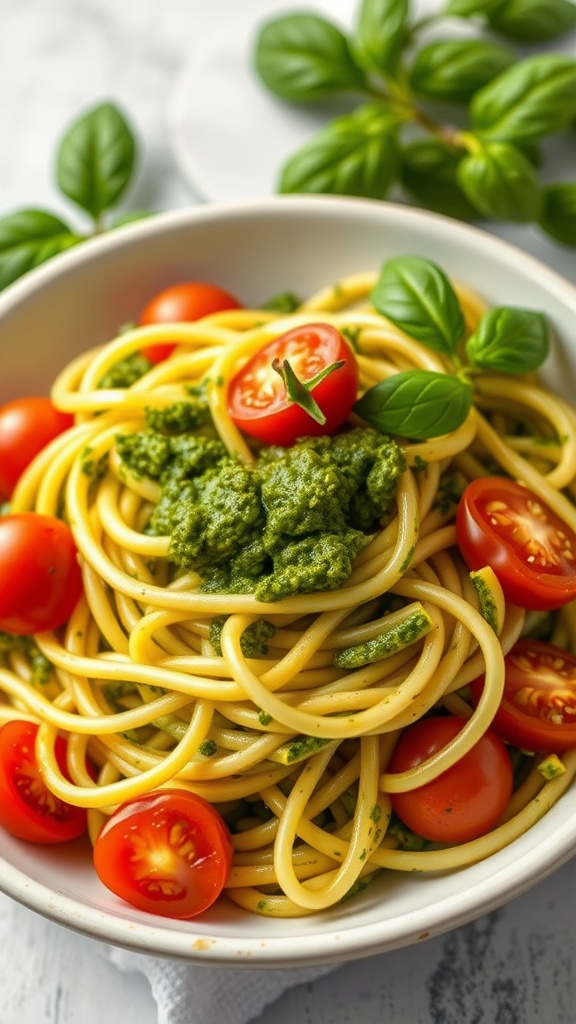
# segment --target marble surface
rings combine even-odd
[[[83,108],[109,98],[123,106],[139,137],[141,158],[137,177],[128,201],[131,208],[173,209],[201,201],[175,161],[169,114],[177,81],[204,40],[231,11],[257,12],[290,7],[290,3],[259,0],[27,0],[0,0],[0,214],[24,206],[45,206],[80,223],[83,217],[58,195],[53,178],[54,143],[67,123]],[[572,861],[521,898],[472,924],[417,947],[345,965],[309,985],[292,988],[258,1018],[259,1024],[287,1024],[295,1019],[320,1024],[341,1024],[360,1019],[367,1024],[431,1023],[568,1024],[574,1021],[576,942],[576,917],[571,906],[576,882],[576,861]],[[59,927],[0,895],[0,1024],[98,1024],[103,1019],[133,1024],[174,1024],[163,1007],[156,1004],[148,981],[140,971],[120,971],[110,960],[102,944]],[[508,235],[576,280],[575,252],[559,250],[524,228]],[[196,1019],[191,1005],[189,1023]]]

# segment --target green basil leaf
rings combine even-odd
[[[539,222],[541,227],[551,236],[565,245],[576,246],[576,182],[567,182],[552,185],[544,189],[544,202]]]
[[[444,8],[444,14],[448,16],[468,18],[477,15],[487,15],[498,8],[506,0],[448,0]]]
[[[352,113],[335,119],[289,158],[282,171],[279,188],[281,192],[329,193],[381,199],[399,174],[399,154],[397,136],[398,116],[379,105],[366,105]]]
[[[489,14],[488,22],[491,28],[500,34],[518,41],[540,43],[554,39],[564,34],[576,25],[576,5],[568,0],[509,0]]]
[[[401,179],[403,187],[422,205],[437,212],[464,220],[473,220],[478,218],[478,211],[463,194],[457,180],[457,169],[462,156],[462,151],[431,138],[415,139],[404,146],[401,152]]]
[[[136,153],[135,139],[126,121],[118,109],[110,103],[103,103],[87,112],[70,126],[61,141],[57,153],[57,180],[61,191],[97,220],[104,211],[113,207],[124,193],[133,175]]]
[[[385,379],[367,391],[356,403],[355,410],[368,424],[382,432],[414,440],[427,439],[441,436],[455,430],[464,422],[470,411],[472,403],[472,389],[470,384],[457,377],[431,371],[413,370],[399,373]]]
[[[368,70],[382,73],[393,72],[407,38],[409,6],[408,0],[362,0],[358,12],[355,42],[357,60]]]
[[[509,307],[493,307],[481,319],[475,331],[466,344],[466,352],[471,364],[478,369],[498,371],[502,373],[518,375],[532,372],[538,369],[546,359],[550,346],[550,328],[547,320],[543,313],[521,308]]]
[[[72,231],[70,227],[60,219],[46,211],[34,209],[23,209],[0,218],[0,289],[4,288],[30,270],[58,254],[82,241],[82,237]]]
[[[457,174],[460,187],[483,217],[516,222],[536,221],[540,215],[543,199],[537,171],[526,155],[518,147],[502,142],[492,142],[478,152],[467,155],[460,163]]]
[[[453,353],[464,332],[465,324],[457,296],[448,278],[442,269],[433,262],[418,256],[401,256],[384,263],[371,295],[372,302],[377,311],[386,317],[402,330],[428,348],[446,353]]]
[[[485,39],[454,39],[429,43],[417,53],[409,71],[409,81],[414,90],[427,98],[442,101],[467,103],[476,91],[490,82],[498,74],[513,64],[517,58],[514,53],[498,43]]]
[[[576,115],[576,59],[559,54],[550,53],[532,56],[519,61],[514,65],[501,73],[489,84],[475,94],[472,100],[470,109],[472,129],[487,138],[515,142],[531,142],[567,127]]]
[[[254,59],[255,68],[261,80],[275,95],[292,102],[309,103],[327,98],[346,91],[365,91],[364,74],[354,61],[347,38],[336,25],[319,15],[302,13],[283,16],[266,22],[259,31],[255,44]]]

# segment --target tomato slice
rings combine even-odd
[[[429,840],[447,843],[467,842],[485,834],[495,827],[507,806],[512,792],[513,776],[510,758],[504,744],[496,734],[489,729],[462,759],[431,782],[410,791],[391,794],[392,806],[399,818],[415,833]],[[415,767],[446,746],[462,729],[465,720],[452,716],[437,716],[420,720],[404,730],[394,750],[388,768],[390,772],[403,772]]]
[[[491,726],[504,740],[522,749],[535,752],[562,752],[576,747],[576,656],[550,643],[521,638],[505,657],[505,683],[502,701]],[[471,683],[472,698],[477,704],[484,686],[484,676]]]
[[[333,433],[346,419],[356,401],[359,377],[357,362],[351,348],[342,336],[331,324],[315,323],[295,328],[270,342],[257,352],[233,378],[229,385],[228,404],[231,417],[241,430],[267,444],[290,446],[299,438]],[[325,418],[325,423],[319,423],[303,408],[288,397],[282,376],[273,368],[275,363],[283,364],[287,360],[299,381],[305,384],[337,362],[343,363],[309,391]]]
[[[467,486],[458,506],[456,522],[458,547],[470,569],[477,570],[488,564],[497,576],[508,601],[529,610],[547,610],[558,607],[576,598],[576,534],[531,490],[511,480],[499,476],[476,479]]]
[[[190,281],[176,284],[161,291],[152,297],[142,311],[138,322],[140,326],[152,324],[196,321],[205,316],[225,310],[241,308],[241,304],[234,295],[220,287],[204,281]],[[155,344],[144,347],[141,353],[154,364],[165,360],[176,347],[176,343]]]
[[[19,478],[33,459],[50,441],[73,425],[74,419],[72,415],[56,409],[48,397],[31,396],[12,400],[0,407],[0,494],[9,499]]]
[[[179,789],[168,789],[152,792],[125,802],[105,823],[97,838],[94,849],[94,862],[97,874],[105,886],[122,899],[141,910],[158,915],[181,919],[194,917],[212,905],[223,889],[231,867],[233,852],[229,831],[219,812],[209,803],[195,794]]]
[[[56,844],[76,839],[86,831],[86,811],[63,801],[47,790],[36,758],[35,747],[38,725],[32,722],[16,720],[6,723],[0,730],[0,825],[17,838],[40,844]],[[55,753],[61,771],[67,776],[66,765],[66,741],[59,735],[56,740]]]
[[[58,628],[69,618],[82,592],[82,578],[74,540],[68,525],[59,519],[31,512],[0,516],[0,631],[24,635]]]

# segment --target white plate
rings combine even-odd
[[[570,396],[576,376],[576,290],[544,265],[488,234],[447,219],[385,203],[312,197],[287,197],[248,204],[201,207],[144,221],[84,244],[36,270],[0,295],[0,354],[5,353],[0,399],[48,387],[56,371],[76,352],[108,339],[120,324],[131,321],[147,296],[167,283],[194,276],[211,279],[239,294],[250,305],[287,288],[303,295],[347,273],[373,268],[389,256],[415,252],[436,259],[448,271],[476,286],[491,302],[528,305],[547,310],[563,343],[548,366],[548,382]],[[384,874],[358,897],[317,916],[281,921],[249,915],[222,900],[203,917],[184,923],[143,915],[113,897],[95,878],[87,845],[80,841],[69,847],[47,849],[25,844],[0,831],[0,888],[13,898],[60,923],[119,946],[200,963],[252,966],[327,964],[412,944],[467,922],[525,891],[567,860],[576,851],[576,788],[572,788],[537,825],[506,849],[479,865],[440,876]]]

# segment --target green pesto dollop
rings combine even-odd
[[[351,575],[354,557],[394,506],[397,484],[404,467],[403,453],[392,439],[372,429],[359,428],[335,436],[305,439],[288,448],[263,448],[250,466],[228,453],[223,444],[208,431],[184,432],[176,435],[153,428],[148,417],[147,429],[117,439],[117,449],[126,467],[138,477],[150,477],[160,483],[161,497],[148,525],[150,533],[170,536],[169,557],[179,569],[196,571],[203,577],[202,589],[209,592],[251,593],[261,602],[274,602],[291,595],[336,589]]]
[[[114,363],[107,372],[101,379],[98,384],[98,388],[102,389],[129,388],[152,368],[152,364],[145,356],[138,352],[136,352]]]

